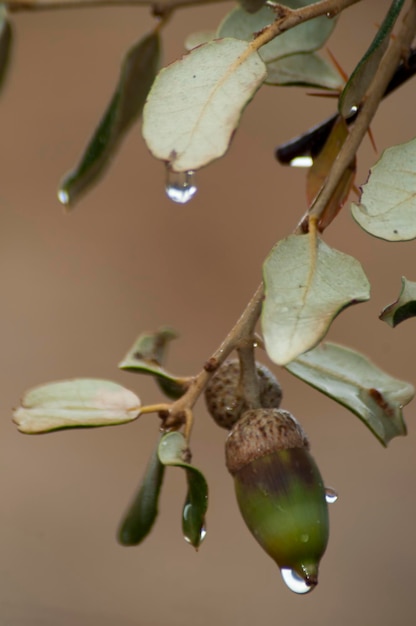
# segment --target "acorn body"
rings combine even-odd
[[[318,582],[318,567],[327,545],[329,532],[328,511],[325,495],[325,488],[318,468],[310,453],[307,438],[301,427],[287,410],[257,409],[246,412],[230,433],[226,446],[227,466],[234,478],[237,501],[245,523],[257,541],[282,570],[291,570],[305,582],[306,590],[312,589]]]

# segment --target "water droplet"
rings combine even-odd
[[[197,191],[197,188],[194,181],[195,172],[191,171],[183,172],[174,172],[167,166],[167,175],[165,191],[168,197],[173,201],[177,203],[184,204],[193,198]]]
[[[311,156],[300,156],[293,158],[290,162],[290,166],[293,167],[303,167],[303,168],[312,166],[313,162],[313,160]]]
[[[58,192],[57,197],[58,195],[58,200],[64,205],[68,205],[69,203],[69,195],[67,191],[63,189],[59,189]]]
[[[338,499],[338,494],[333,488],[327,487],[325,489],[325,498],[327,503],[330,504],[335,503]]]
[[[282,568],[281,573],[283,580],[289,589],[295,593],[300,594],[304,594],[314,590],[315,584],[308,585],[302,577],[293,570],[288,568]]]
[[[199,547],[204,540],[207,533],[205,523],[199,530],[199,536],[197,535],[198,531],[195,527],[191,530],[192,524],[193,509],[192,505],[189,503],[184,506],[183,512],[183,521],[185,525],[183,529],[184,531],[184,538],[186,542],[192,545],[198,550]],[[193,536],[192,537],[187,534],[187,531],[191,531]],[[188,529],[185,528],[188,526]]]

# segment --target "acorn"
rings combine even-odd
[[[239,359],[226,361],[211,378],[205,389],[205,398],[208,411],[218,425],[223,428],[231,429],[249,407],[247,407],[243,396],[239,395],[240,367]],[[278,408],[281,402],[282,392],[280,385],[273,373],[263,364],[256,362],[256,370],[259,382],[260,405],[265,408]]]
[[[288,411],[273,409],[254,409],[246,412],[229,433],[226,443],[226,462],[228,470],[234,478],[236,496],[243,519],[256,540],[280,568],[285,582],[295,592],[304,593],[313,589],[318,584],[318,567],[327,545],[329,533],[328,510],[323,481],[318,468],[310,453],[308,440],[301,426]]]

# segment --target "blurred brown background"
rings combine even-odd
[[[199,193],[189,205],[175,206],[164,196],[164,168],[150,157],[137,129],[129,136],[103,183],[85,197],[71,214],[65,214],[55,197],[59,179],[78,159],[111,94],[124,50],[153,23],[146,9],[110,9],[18,14],[14,19],[16,37],[12,71],[1,99],[0,202],[1,345],[2,349],[1,403],[0,624],[6,626],[187,626],[273,624],[292,626],[385,626],[410,623],[416,607],[414,588],[416,447],[413,404],[406,409],[409,437],[393,441],[386,451],[353,415],[276,367],[285,391],[284,405],[304,423],[325,480],[339,491],[339,502],[331,507],[331,541],[321,567],[320,585],[312,594],[300,598],[285,588],[275,565],[257,546],[238,515],[231,482],[223,464],[224,433],[211,422],[200,402],[193,440],[194,461],[205,473],[210,485],[208,537],[197,555],[181,538],[180,521],[185,485],[181,471],[168,471],[158,523],[148,540],[139,548],[122,548],[115,541],[116,527],[138,483],[158,431],[158,420],[150,415],[130,426],[32,437],[19,434],[10,420],[12,408],[26,388],[52,380],[81,376],[111,378],[137,391],[147,404],[160,398],[153,381],[118,371],[116,365],[139,333],[168,323],[179,330],[182,338],[171,346],[169,366],[180,374],[196,373],[232,325],[260,280],[262,260],[275,242],[290,232],[305,209],[303,171],[281,168],[273,158],[274,147],[324,118],[336,108],[333,101],[308,97],[301,90],[264,87],[248,108],[228,155],[198,174]],[[415,383],[415,338],[412,320],[393,330],[377,320],[378,311],[398,295],[401,274],[415,280],[416,243],[388,244],[368,237],[354,224],[347,207],[326,234],[328,243],[360,259],[373,285],[371,301],[346,311],[333,325],[328,338],[362,350],[387,371]],[[370,0],[347,10],[329,47],[348,72],[364,52],[390,1]],[[410,84],[384,102],[372,129],[379,149],[414,137],[416,84]],[[165,62],[180,56],[184,38],[190,31],[214,27],[228,7],[222,5],[179,11],[166,31]],[[361,152],[358,182],[363,182],[375,157],[367,139]]]

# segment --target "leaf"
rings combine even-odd
[[[8,12],[6,7],[4,4],[0,4],[0,89],[3,87],[10,63],[11,53],[11,49],[13,41],[13,34],[11,26],[8,20]]]
[[[259,52],[262,59],[267,62],[293,54],[304,52],[311,52],[321,48],[331,33],[335,25],[335,20],[322,16],[303,23],[281,34],[261,48]],[[231,37],[247,41],[252,41],[255,35],[274,22],[276,15],[270,7],[264,7],[252,15],[240,8],[233,9],[224,19],[218,29],[217,34],[218,38]],[[310,0],[293,0],[285,2],[285,6],[296,9],[311,4]]]
[[[139,416],[141,403],[138,397],[132,392],[112,381],[93,379],[74,379],[51,383],[33,388],[24,394],[19,408],[14,411],[13,420],[18,426],[19,431],[29,434],[42,433],[60,429],[83,427],[94,427],[114,425],[133,421]]]
[[[223,39],[209,42],[194,49],[181,59],[161,70],[150,92],[143,114],[143,135],[152,154],[168,163],[171,170],[178,172],[195,170],[220,157],[226,152],[243,110],[265,78],[266,69],[257,52],[244,42],[232,39]]]
[[[383,309],[379,317],[393,328],[402,322],[408,319],[416,316],[416,282],[409,281],[404,277],[402,277],[402,286],[401,291],[397,300]]]
[[[84,193],[103,176],[121,141],[132,125],[141,114],[146,98],[159,68],[160,52],[160,42],[158,32],[152,32],[143,38],[130,49],[124,59],[117,87],[107,109],[76,168],[65,176],[59,187],[58,198],[65,205],[73,204]]]
[[[240,5],[244,8],[243,9],[249,13],[254,13],[258,11],[265,3],[268,0],[238,0]]]
[[[172,431],[163,436],[159,445],[159,460],[165,465],[177,467],[181,467],[186,471],[188,490],[183,510],[182,527],[185,540],[197,549],[205,537],[206,533],[205,526],[205,519],[208,503],[208,487],[205,479],[202,473],[196,468],[188,463],[189,452],[185,438],[180,432]]]
[[[272,61],[266,64],[268,74],[265,82],[270,85],[303,86],[334,90],[340,90],[343,86],[343,81],[339,73],[334,69],[332,65],[314,53],[293,54],[293,55]]]
[[[283,366],[316,345],[325,335],[333,319],[346,307],[369,298],[370,287],[360,263],[352,257],[331,248],[320,239],[315,240],[309,235],[293,235],[277,243],[264,263],[263,272],[265,287],[265,301],[263,305],[262,324],[266,350],[271,360]]]
[[[406,241],[416,238],[416,138],[409,142],[388,148],[370,171],[368,182],[363,185],[359,204],[352,203],[351,208],[353,217],[362,228],[373,236],[390,241]]]
[[[387,445],[392,438],[406,434],[406,426],[403,419],[402,408],[414,397],[414,389],[412,385],[394,378],[377,367],[362,354],[339,345],[327,342],[301,356],[286,366],[287,370],[355,413],[378,439],[383,445]]]
[[[382,58],[388,46],[390,36],[396,20],[404,4],[404,0],[393,0],[389,10],[370,46],[354,70],[346,84],[339,100],[339,110],[343,117],[347,117],[354,113],[357,108],[361,103],[376,73]]]
[[[178,337],[177,332],[168,327],[163,327],[153,333],[146,333],[139,336],[122,361],[118,366],[120,369],[142,374],[146,374],[154,376],[164,392],[167,396],[176,399],[180,397],[186,391],[188,379],[180,378],[173,375],[163,368],[163,364],[165,360],[167,348],[170,341]]]
[[[214,39],[216,35],[216,32],[212,30],[203,30],[205,31],[200,31],[189,34],[186,38],[184,44],[185,50],[189,51],[196,47],[208,42]]]
[[[146,468],[145,474],[137,494],[131,503],[121,523],[118,533],[118,539],[121,544],[125,546],[139,545],[152,529],[158,513],[158,502],[165,471],[165,466],[160,462],[158,454],[158,445],[152,455]]]

